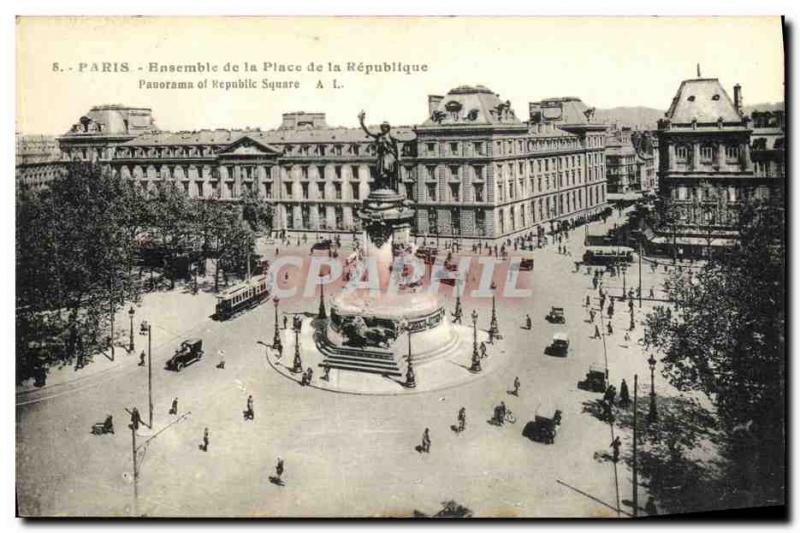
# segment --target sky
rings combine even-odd
[[[291,111],[326,112],[328,125],[357,126],[357,112],[365,109],[368,122],[388,121],[394,125],[419,124],[427,118],[427,94],[442,94],[459,85],[485,85],[511,103],[518,117],[527,118],[527,102],[558,96],[576,96],[594,107],[645,106],[666,110],[681,81],[695,76],[698,62],[704,77],[718,77],[730,95],[735,82],[743,86],[744,105],[784,100],[782,23],[778,17],[648,18],[469,17],[299,18],[216,17],[202,18],[21,17],[17,23],[17,131],[28,134],[62,134],[95,104],[121,104],[151,108],[159,128],[166,130],[257,127],[274,128],[280,124],[282,113]],[[387,62],[426,65],[428,70],[411,74],[346,72],[348,62],[371,64]],[[212,64],[221,70],[213,73],[148,73],[151,61],[161,65]],[[251,78],[258,88],[226,90],[209,87],[215,81],[231,81]],[[192,89],[147,89],[141,82],[192,81]],[[265,80],[299,82],[300,88],[271,90],[259,86]],[[263,71],[264,62],[299,66],[300,72]],[[345,72],[326,72],[328,62],[338,63]],[[104,61],[116,72],[92,72],[93,65],[101,69]],[[242,72],[244,61],[257,66],[258,72]],[[239,72],[221,71],[226,63],[239,66]],[[308,72],[310,62],[324,67],[322,72]],[[196,86],[204,79],[210,85],[205,88]],[[129,71],[120,72],[125,62]]]

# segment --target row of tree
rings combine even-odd
[[[143,269],[149,267],[151,280],[164,277],[173,289],[178,278],[203,269],[207,258],[216,262],[215,290],[219,289],[219,272],[242,274],[253,251],[256,233],[268,227],[271,213],[265,203],[249,194],[238,204],[215,201],[192,201],[177,187],[166,184],[155,191],[147,191],[133,181],[104,172],[96,165],[77,163],[39,192],[21,188],[17,191],[16,216],[16,292],[17,382],[34,377],[41,382],[49,366],[70,364],[83,365],[95,354],[108,349],[114,313],[127,302],[136,300],[149,284],[141,278]]]
[[[646,319],[645,344],[660,353],[664,376],[680,390],[700,392],[712,401],[716,415],[714,431],[725,460],[722,474],[716,480],[718,492],[705,494],[710,508],[784,504],[785,485],[785,446],[786,280],[785,211],[776,207],[748,202],[738,214],[739,244],[714,254],[703,268],[693,273],[676,274],[669,282],[669,294],[675,310],[665,306],[656,308]]]

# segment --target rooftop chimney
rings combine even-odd
[[[428,107],[429,115],[432,115],[433,113],[438,107],[444,96],[438,95],[428,95]]]
[[[742,99],[741,85],[737,83],[734,87],[734,104],[736,109],[740,114],[743,112]]]

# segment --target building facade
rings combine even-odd
[[[499,239],[530,232],[539,235],[595,217],[606,207],[604,126],[593,123],[585,105],[576,98],[550,100],[530,105],[539,110],[526,121],[518,119],[510,105],[484,86],[455,88],[445,96],[429,96],[427,120],[417,127],[392,127],[401,153],[400,191],[416,202],[415,234],[423,236],[457,239]],[[277,129],[209,130],[174,132],[157,131],[148,109],[103,106],[95,108],[58,141],[67,158],[95,161],[117,174],[134,180],[149,191],[169,182],[193,198],[235,201],[252,194],[273,205],[273,229],[294,232],[352,232],[360,229],[356,210],[369,192],[374,173],[375,156],[371,138],[360,128],[328,127],[324,113],[284,113],[282,123]]]
[[[666,115],[658,124],[658,136],[660,155],[659,179],[660,221],[653,243],[676,256],[704,256],[717,246],[728,246],[734,242],[736,235],[737,214],[742,202],[753,199],[767,199],[779,195],[783,185],[783,179],[772,180],[755,174],[751,152],[751,138],[754,132],[751,119],[743,114],[741,86],[735,85],[732,100],[717,79],[699,78],[683,81]]]
[[[619,201],[634,200],[644,194],[654,192],[656,187],[656,176],[654,149],[651,133],[636,131],[628,127],[621,127],[608,130],[605,155],[606,159],[607,183],[610,199]]]
[[[43,135],[26,135],[16,134],[16,150],[15,173],[17,185],[34,190],[40,189],[65,171],[61,152],[55,137]]]

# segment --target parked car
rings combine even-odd
[[[178,372],[188,365],[200,360],[203,355],[202,340],[197,338],[191,338],[183,341],[172,357],[166,362],[166,369]]]

